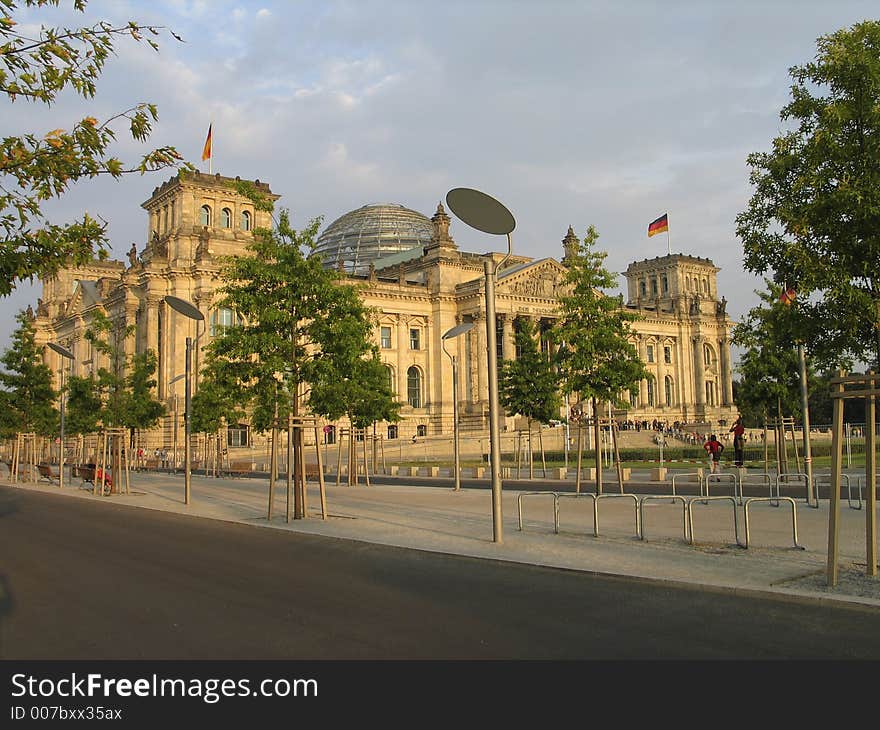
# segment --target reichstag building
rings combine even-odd
[[[66,270],[42,282],[42,295],[34,314],[38,343],[58,342],[73,352],[72,374],[83,376],[96,372],[102,357],[84,337],[94,312],[101,310],[123,329],[134,324],[133,334],[122,343],[128,354],[151,348],[158,355],[157,394],[170,414],[143,442],[147,448],[169,448],[181,438],[186,338],[203,333],[194,357],[195,389],[204,348],[219,331],[236,323],[237,314],[218,306],[222,256],[244,255],[256,227],[271,227],[271,218],[234,191],[232,178],[196,173],[174,177],[157,188],[142,206],[148,216],[146,243],[140,249],[134,244],[126,261],[99,261]],[[361,284],[364,303],[376,311],[375,340],[402,408],[399,424],[379,424],[385,439],[452,434],[454,408],[458,408],[462,432],[486,432],[489,423],[483,260],[487,254],[462,250],[450,233],[450,217],[440,204],[431,218],[396,203],[361,206],[330,223],[319,236],[317,250],[327,266],[341,270],[350,282]],[[628,408],[614,412],[615,419],[714,424],[732,421],[737,412],[732,399],[731,326],[724,299],[717,292],[717,269],[708,258],[674,254],[631,263],[626,270],[626,292],[620,305],[640,315],[633,325],[635,346],[653,377],[629,394]],[[530,318],[543,333],[558,314],[557,294],[576,236],[570,227],[558,246],[559,256],[536,259],[514,255],[496,277],[497,346],[499,358],[515,358],[514,325],[516,318]],[[453,393],[451,360],[442,349],[441,335],[462,321],[476,324],[467,334],[445,343],[460,364],[459,393]],[[264,440],[244,423],[231,425],[226,436],[229,448],[262,446]],[[197,334],[196,323],[164,304],[166,294],[193,302],[206,317]],[[57,376],[62,363],[55,352],[46,347],[46,362]],[[266,182],[253,181],[264,195],[277,200]],[[516,421],[506,416],[503,428],[513,430]],[[470,229],[459,226],[462,237]]]

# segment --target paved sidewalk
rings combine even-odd
[[[754,502],[749,508],[749,549],[736,546],[745,542],[744,508],[724,499],[692,504],[695,544],[689,544],[684,537],[684,509],[679,501],[651,499],[637,509],[634,497],[604,498],[599,502],[599,537],[593,535],[593,500],[588,497],[559,499],[560,533],[554,531],[553,496],[549,493],[523,497],[524,530],[518,530],[519,495],[531,491],[527,481],[518,482],[516,490],[505,486],[503,494],[503,541],[494,543],[490,490],[418,485],[418,478],[406,478],[396,485],[336,486],[333,478],[326,485],[329,519],[321,520],[318,484],[308,483],[308,519],[286,521],[286,481],[278,481],[272,521],[267,521],[268,480],[259,478],[222,479],[193,475],[191,505],[185,506],[182,475],[132,473],[132,494],[98,497],[79,488],[78,478],[61,490],[49,484],[25,484],[18,488],[56,494],[64,498],[87,499],[291,531],[430,551],[701,586],[708,590],[767,591],[795,600],[845,601],[880,608],[880,578],[865,575],[865,510],[849,508],[846,497],[841,502],[840,553],[840,583],[833,589],[825,585],[829,502],[821,499],[818,509],[807,506],[803,498],[795,499],[799,548],[794,545],[791,507],[785,500],[777,508],[766,502]],[[635,516],[642,512],[644,541],[638,537]],[[639,495],[640,484],[633,482],[627,490]],[[606,484],[606,493],[613,494],[617,484]],[[645,485],[643,491],[657,491],[657,485]],[[713,486],[712,496],[725,492]]]

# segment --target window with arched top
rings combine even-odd
[[[704,347],[704,365],[708,366],[712,365],[714,361],[714,352],[710,345],[706,344]]]
[[[395,393],[394,384],[394,375],[393,368],[389,365],[385,365],[384,368],[385,368],[386,382],[389,389],[391,393]]]
[[[230,309],[221,307],[213,311],[210,317],[210,337],[222,335],[228,328],[240,325],[242,321],[241,317],[237,313]]]
[[[643,297],[647,295],[647,290],[646,283],[643,279],[639,283],[639,290],[640,296],[644,296]]]
[[[250,231],[252,227],[252,221],[250,212],[245,210],[241,214],[240,226],[241,230],[246,231]]]
[[[421,389],[421,373],[417,367],[411,366],[407,372],[407,400],[410,406],[414,408],[422,408]]]
[[[667,294],[669,290],[667,274],[663,274],[661,282],[662,282],[662,293]]]
[[[232,224],[232,211],[228,208],[223,208],[221,211],[221,228],[231,228]]]
[[[212,212],[210,206],[206,205],[203,205],[200,210],[200,224],[204,226],[210,226],[212,218]]]

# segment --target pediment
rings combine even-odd
[[[71,316],[80,313],[96,305],[101,304],[102,300],[98,281],[84,280],[77,280],[73,293],[65,308],[65,316]]]
[[[496,293],[502,294],[553,299],[557,298],[562,280],[567,270],[556,259],[546,258],[540,260],[516,266],[501,272],[496,283]]]

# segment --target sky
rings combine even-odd
[[[580,237],[594,224],[610,271],[623,272],[629,263],[673,252],[710,258],[720,269],[717,286],[736,322],[756,303],[763,279],[744,271],[734,218],[747,207],[751,192],[747,155],[765,150],[784,129],[778,113],[789,99],[790,68],[815,58],[817,38],[878,15],[876,2],[795,0],[661,2],[569,0],[355,0],[349,1],[91,0],[84,15],[63,8],[18,12],[19,28],[136,20],[169,28],[184,40],[160,33],[160,51],[123,39],[106,66],[93,100],[65,93],[53,107],[2,100],[1,135],[67,128],[86,115],[104,119],[143,101],[157,104],[159,115],[149,146],[172,145],[206,173],[201,153],[209,124],[213,124],[213,172],[268,182],[299,228],[320,215],[324,227],[345,213],[368,203],[396,202],[430,217],[452,187],[474,187],[500,200],[516,218],[511,244],[516,255],[562,258],[562,239],[570,225]],[[122,260],[133,242],[142,250],[147,240],[147,216],[140,206],[171,171],[123,177],[122,181],[83,180],[47,208],[54,223],[68,221],[85,211],[108,221],[113,257]],[[22,284],[0,307],[0,352],[8,347],[16,312],[36,303],[40,285]],[[477,232],[452,216],[450,232],[463,251],[506,250],[506,239]],[[119,130],[117,153],[128,162],[147,151]],[[647,224],[667,212],[670,233],[647,237]]]

